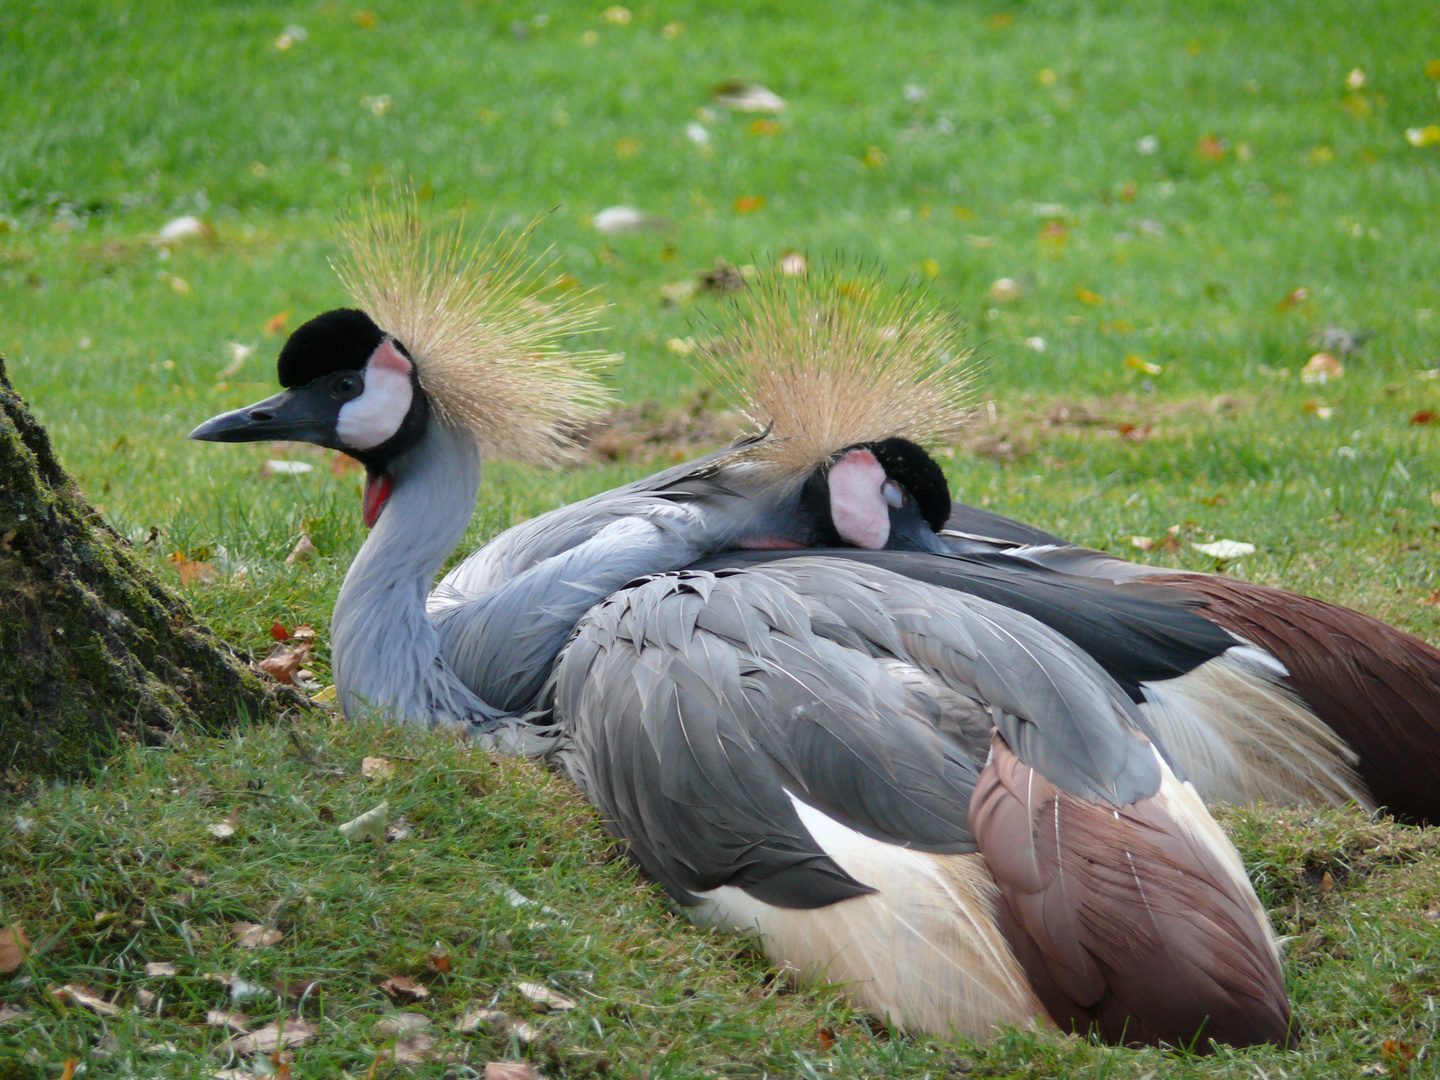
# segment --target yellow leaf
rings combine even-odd
[[[1075,298],[1085,304],[1091,306],[1097,306],[1104,302],[1102,297],[1095,293],[1082,287],[1077,286],[1074,291]]]
[[[1333,150],[1328,145],[1320,145],[1315,147],[1309,152],[1308,159],[1310,164],[1315,165],[1325,164],[1333,160],[1334,156]]]
[[[874,168],[883,168],[888,162],[888,156],[884,151],[877,147],[871,146],[867,150],[864,156],[864,163],[867,167]]]
[[[1042,86],[1049,87],[1054,86],[1057,81],[1057,74],[1053,69],[1045,68],[1040,71],[1037,76],[1038,80]]]
[[[623,137],[616,142],[616,155],[622,160],[631,158],[637,155],[640,150],[640,145],[638,141],[631,137]]]
[[[603,13],[603,17],[606,22],[615,25],[626,25],[632,20],[632,12],[628,8],[618,5],[607,8]]]
[[[772,136],[778,133],[780,129],[779,123],[773,120],[764,118],[757,118],[750,123],[749,130],[752,134],[766,136]]]
[[[1406,140],[1412,147],[1421,148],[1440,143],[1440,125],[1431,124],[1424,127],[1408,128],[1405,133]]]
[[[1309,384],[1323,384],[1332,379],[1337,379],[1343,376],[1344,372],[1343,364],[1332,354],[1325,352],[1320,352],[1313,355],[1304,366],[1301,371],[1302,382]]]
[[[355,13],[352,17],[354,24],[363,29],[374,28],[378,23],[378,17],[372,12],[366,10],[362,10]]]
[[[940,272],[940,264],[933,258],[926,258],[922,264],[923,268],[926,275],[931,278],[935,278],[939,276]]]
[[[749,214],[764,208],[766,200],[763,196],[742,196],[735,199],[734,206],[735,211],[740,214]]]
[[[1435,80],[1440,80],[1440,59],[1432,59],[1426,63],[1424,70],[1426,77]]]
[[[1124,363],[1127,368],[1141,372],[1148,375],[1158,375],[1162,373],[1163,369],[1162,365],[1156,364],[1145,360],[1137,354],[1131,353],[1126,355]]]

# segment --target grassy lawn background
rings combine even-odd
[[[1130,537],[1249,540],[1260,549],[1228,570],[1373,612],[1440,641],[1440,408],[1435,222],[1440,219],[1440,146],[1422,144],[1439,119],[1440,33],[1420,4],[12,4],[0,8],[0,351],[67,463],[120,530],[148,547],[163,574],[169,557],[206,558],[224,583],[188,590],[198,614],[253,651],[274,619],[324,628],[344,568],[362,539],[355,474],[260,478],[270,448],[186,444],[201,418],[270,393],[283,311],[290,327],[344,299],[328,263],[335,212],[378,180],[413,180],[443,213],[512,226],[542,215],[537,246],[552,245],[560,271],[608,302],[607,329],[592,344],[625,353],[615,386],[625,402],[689,400],[698,379],[666,343],[695,333],[714,299],[665,306],[660,290],[717,262],[768,265],[784,250],[880,261],[966,318],[992,405],[946,465],[957,495],[1122,554],[1201,569],[1214,565],[1188,547],[1144,556]],[[370,974],[423,956],[426,937],[461,934],[475,967],[435,1014],[537,971],[564,982],[580,966],[658,1005],[605,1052],[622,1074],[1255,1075],[1253,1065],[1177,1064],[1147,1055],[1020,1039],[957,1063],[926,1044],[877,1038],[829,1000],[761,993],[790,1019],[772,1047],[754,1016],[763,968],[724,943],[667,923],[621,863],[571,876],[542,873],[477,818],[507,810],[551,824],[554,783],[517,766],[488,804],[469,789],[426,788],[413,770],[404,795],[429,805],[428,870],[394,886],[403,858],[334,855],[333,826],[315,824],[316,804],[348,817],[375,786],[355,774],[369,747],[401,736],[309,731],[350,771],[347,779],[314,775],[276,733],[203,741],[161,762],[134,753],[91,788],[46,796],[18,811],[34,829],[4,833],[6,864],[31,868],[27,887],[8,883],[3,915],[22,918],[35,939],[59,935],[38,962],[42,980],[114,989],[128,1008],[135,962],[198,955],[179,929],[267,915],[305,869],[338,896],[362,879],[374,886],[354,915],[371,924],[405,903],[425,910],[409,929],[378,931],[342,963],[326,1003],[328,1050],[300,1049],[301,1075],[376,1062],[370,1016],[383,1000]],[[1312,870],[1352,864],[1353,837],[1286,863],[1276,919],[1324,947],[1290,961],[1300,1012],[1313,1035],[1301,1057],[1259,1054],[1268,1075],[1336,1075],[1336,1069],[1409,1067],[1395,1046],[1434,1038],[1437,931],[1422,915],[1438,892],[1433,860],[1406,869],[1334,875],[1334,894]],[[490,465],[470,540],[656,467],[640,457],[551,476],[500,462]],[[660,971],[608,970],[623,942],[664,929],[698,958],[674,970],[731,1027],[669,1029]],[[593,907],[635,913],[493,955],[503,932],[485,875],[545,897],[558,911]],[[0,1025],[0,1051],[39,1048],[14,1075],[52,1075],[68,1053],[89,1059],[99,1023],[83,1011],[31,1003],[47,1019]],[[221,898],[183,918],[160,918],[174,871],[210,860],[202,825],[243,803],[250,860],[215,860]],[[204,1075],[194,1033],[203,1005],[224,997],[197,974],[185,1022],[158,1036],[137,1019],[122,1036],[136,1054],[158,1038],[181,1040],[180,1075]],[[316,968],[344,922],[309,924],[287,900],[274,918],[295,928],[282,958],[247,963]],[[1328,327],[1371,335],[1339,380],[1308,386],[1299,377]],[[711,89],[726,79],[754,80],[789,104],[779,115],[729,113]],[[226,795],[225,768],[239,776],[291,775],[285,813],[264,798]],[[668,224],[629,235],[603,236],[590,223],[598,211],[629,204]],[[166,246],[155,235],[168,220],[198,214],[214,236]],[[60,933],[117,909],[144,924],[129,935]],[[552,847],[583,867],[603,845],[592,828]],[[454,749],[418,740],[426,784]],[[1246,851],[1262,867],[1287,834],[1251,835]],[[123,851],[72,883],[80,851]],[[283,562],[302,532],[320,548],[308,565]],[[601,1052],[572,1022],[557,1044]],[[127,1075],[117,1057],[89,1060],[95,1075]],[[1020,285],[1019,299],[998,300],[992,286],[1007,277]],[[439,857],[452,843],[486,868]],[[170,836],[164,822],[188,821],[196,839]],[[237,371],[227,341],[254,348]],[[485,1054],[523,1053],[498,1038]]]

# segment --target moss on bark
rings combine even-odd
[[[162,743],[182,731],[219,731],[243,716],[271,718],[284,709],[307,707],[305,698],[257,673],[243,657],[196,620],[185,601],[159,581],[85,500],[54,455],[48,435],[10,385],[0,357],[0,771],[11,786],[39,779],[81,777],[127,740]]]

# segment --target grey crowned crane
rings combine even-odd
[[[885,569],[821,556],[739,569],[681,569],[717,552],[779,553],[813,543],[830,529],[871,546],[918,533],[916,504],[881,473],[886,437],[926,438],[955,414],[946,398],[959,381],[918,383],[832,429],[762,439],[541,517],[497,539],[425,593],[474,510],[482,447],[549,457],[563,441],[565,409],[581,415],[596,399],[594,384],[554,346],[574,318],[527,302],[514,274],[479,262],[430,262],[412,218],[360,222],[349,283],[360,308],[327,313],[296,330],[279,355],[282,394],[203,423],[192,435],[209,440],[301,439],[355,453],[367,470],[362,516],[372,529],[343,584],[330,627],[334,676],[345,712],[419,723],[466,722],[509,750],[545,753],[569,771],[648,872],[702,921],[756,931],[777,964],[845,985],[858,1002],[908,1029],[985,1038],[1007,1023],[1090,1028],[1113,1042],[1293,1042],[1274,938],[1237,855],[1170,762],[1126,692],[1080,648],[1025,614],[957,591],[938,592]],[[861,334],[862,359],[925,357],[939,340],[932,324],[897,313],[896,332],[875,336],[869,323],[816,310],[799,327],[835,353],[835,329]],[[865,442],[821,475],[841,427]],[[837,406],[846,394],[810,385],[798,398]],[[518,713],[538,705],[549,712],[545,727]]]
[[[1071,638],[1125,687],[1170,753],[1208,801],[1378,805],[1407,820],[1440,821],[1440,650],[1367,616],[1322,601],[1220,575],[1178,572],[1140,565],[1066,542],[1041,530],[951,500],[944,472],[911,440],[887,439],[841,449],[819,465],[808,487],[817,497],[811,509],[821,535],[815,541],[872,550],[845,552],[844,557],[899,572],[938,588],[957,589],[1022,610]],[[772,280],[737,301],[745,313],[737,329],[721,342],[720,376],[739,390],[756,422],[796,431],[823,422],[793,398],[793,389],[823,378],[814,342],[796,338],[796,321],[775,298],[786,289]],[[886,529],[883,512],[874,511],[881,488],[915,506],[904,528]],[[847,471],[845,514],[831,514],[825,500],[840,487],[824,480],[835,470]],[[872,510],[862,519],[855,486],[864,474]],[[823,280],[810,291],[844,303],[836,282]],[[871,317],[870,334],[889,333],[893,323]],[[754,565],[755,556],[738,556],[729,565]],[[841,425],[832,444],[846,443]]]

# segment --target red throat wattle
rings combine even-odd
[[[377,476],[367,476],[362,501],[362,521],[367,528],[373,528],[393,489],[393,481],[389,473],[382,473]]]

